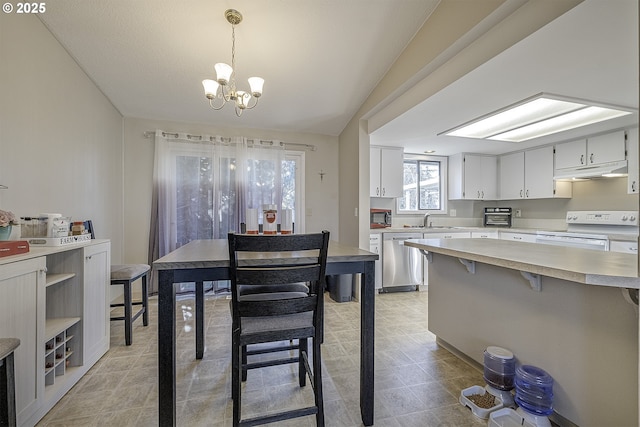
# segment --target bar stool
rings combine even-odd
[[[112,303],[110,307],[124,307],[124,316],[114,317],[110,317],[110,321],[125,320],[125,341],[127,346],[132,344],[132,326],[134,321],[141,315],[143,316],[143,325],[148,327],[148,297],[147,284],[150,271],[150,266],[145,264],[128,264],[124,265],[111,265],[110,285],[124,285],[124,303]],[[131,287],[132,283],[141,278],[142,287],[142,301],[132,301],[132,292]],[[132,305],[142,305],[141,309],[134,315]]]
[[[0,338],[0,426],[16,426],[15,386],[14,359],[14,351],[20,344],[20,340],[16,338]]]

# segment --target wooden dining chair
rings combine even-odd
[[[232,374],[233,426],[256,425],[315,414],[318,427],[324,425],[320,348],[323,318],[323,295],[329,236],[328,230],[320,233],[292,235],[244,235],[232,233],[228,234],[231,286],[232,336]],[[307,374],[314,393],[314,406],[268,414],[245,420],[241,419],[242,373],[246,370],[291,363],[298,363],[299,386],[305,386]],[[273,343],[297,339],[297,356],[253,362],[248,362],[243,355],[243,347],[254,344]],[[309,283],[309,292],[265,292],[240,295],[239,286],[277,287],[301,282]],[[275,264],[260,255],[265,252],[282,252],[282,258]],[[308,341],[311,337],[313,369],[310,365]]]

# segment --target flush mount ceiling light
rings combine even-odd
[[[635,110],[627,108],[609,105],[543,93],[534,96],[441,133],[437,135],[444,135],[515,142],[520,142],[630,114]]]
[[[214,66],[216,73],[216,80],[207,79],[202,81],[206,97],[209,101],[210,107],[215,110],[220,110],[228,102],[235,101],[235,113],[239,118],[245,109],[253,109],[257,104],[259,99],[262,94],[264,79],[257,77],[248,78],[251,94],[241,90],[237,90],[235,78],[235,26],[239,24],[242,20],[241,13],[233,9],[229,9],[225,11],[225,17],[232,27],[232,35],[231,66],[225,63],[218,63]],[[253,105],[249,105],[253,97],[254,100]],[[216,106],[216,101],[220,101]]]

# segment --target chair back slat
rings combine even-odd
[[[317,250],[322,248],[323,236],[322,232],[313,234],[301,234],[279,235],[239,235],[235,234],[236,238],[236,251],[247,252],[289,252],[296,251]]]
[[[267,268],[238,268],[236,277],[238,284],[260,284],[264,285],[275,284],[284,284],[300,282],[310,282],[318,279],[321,267],[317,264],[312,265]]]

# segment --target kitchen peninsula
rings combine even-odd
[[[429,328],[442,344],[481,364],[483,360],[483,349],[492,344],[512,350],[520,363],[541,367],[555,379],[553,407],[557,415],[581,426],[597,426],[608,425],[625,426],[638,425],[638,311],[636,291],[639,287],[636,255],[493,239],[416,239],[404,243],[422,250],[429,261]]]

